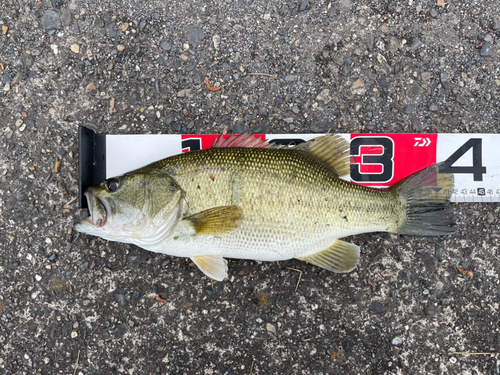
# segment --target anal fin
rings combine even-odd
[[[193,227],[196,234],[204,234],[211,235],[222,234],[230,231],[236,229],[239,225],[243,217],[243,210],[238,206],[221,206],[208,209],[192,215],[183,219],[184,222]]]
[[[336,240],[332,246],[324,250],[309,256],[302,258],[297,258],[299,259],[328,270],[338,273],[345,273],[354,269],[359,261],[359,247],[353,244],[340,240]]]
[[[202,256],[198,256],[190,258],[198,267],[205,275],[218,281],[223,281],[227,276],[227,271],[228,269],[227,264],[227,260],[221,256],[213,255],[206,255]]]

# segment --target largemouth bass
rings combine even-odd
[[[170,157],[89,188],[86,192],[90,216],[77,224],[75,230],[109,240],[130,243],[150,251],[190,258],[207,276],[220,281],[227,277],[227,258],[249,259],[263,261],[277,261],[296,258],[335,272],[349,272],[358,264],[359,246],[339,240],[344,237],[367,232],[384,232],[428,236],[452,234],[456,229],[451,211],[445,210],[454,187],[453,175],[440,173],[438,163],[412,175],[388,189],[374,189],[351,183],[339,178],[349,173],[350,166],[349,143],[340,136],[328,135],[288,148],[267,143],[251,135],[245,134],[225,139],[221,136],[211,149],[186,153]]]

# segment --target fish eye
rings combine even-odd
[[[111,179],[106,182],[106,187],[109,192],[114,192],[118,189],[119,185],[119,180],[115,178]]]

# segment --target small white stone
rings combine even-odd
[[[272,17],[271,16],[270,14],[265,14],[263,18],[265,19],[263,20],[268,20]]]
[[[76,331],[72,331],[71,336],[71,338],[76,338],[78,335]]]
[[[394,346],[401,345],[403,343],[403,339],[399,337],[395,337],[392,341],[392,345],[396,345]]]
[[[35,275],[36,282],[37,281],[41,281],[42,277],[39,275]]]

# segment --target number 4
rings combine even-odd
[[[465,143],[448,158],[443,163],[439,168],[439,172],[444,173],[452,173],[473,174],[474,181],[483,181],[483,177],[482,175],[486,173],[486,167],[482,166],[482,139],[478,138],[471,138]],[[452,165],[465,154],[472,147],[473,165],[469,167],[457,166]]]

